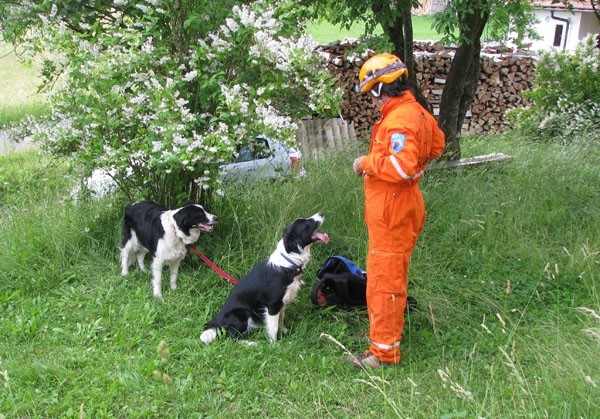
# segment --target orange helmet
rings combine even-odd
[[[397,57],[388,53],[381,53],[370,58],[362,65],[359,75],[359,87],[361,92],[367,92],[371,90],[376,83],[382,83],[389,84],[401,77],[408,78],[408,70],[405,64]]]

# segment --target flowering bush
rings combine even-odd
[[[63,20],[63,14],[55,8],[41,18],[44,24],[31,45],[53,52],[54,60],[46,65],[49,74],[58,69],[66,72],[61,87],[52,97],[50,118],[42,121],[29,121],[25,126],[52,154],[72,156],[75,163],[89,173],[96,168],[102,168],[112,175],[119,186],[131,199],[142,197],[176,205],[185,197],[203,201],[213,192],[219,193],[219,164],[231,158],[238,146],[259,133],[289,142],[295,141],[296,118],[315,114],[326,116],[336,113],[341,95],[314,51],[314,41],[306,36],[296,36],[286,21],[293,22],[292,9],[287,1],[258,1],[209,14],[212,8],[199,8],[200,12],[189,12],[177,27],[180,12],[171,0],[114,1],[115,9],[110,20],[97,20],[93,25],[79,21],[77,31]],[[134,18],[119,12],[125,5],[137,12]],[[215,28],[203,34],[201,28],[211,26]]]
[[[584,134],[597,132],[600,128],[600,50],[596,46],[595,36],[589,36],[578,45],[574,52],[557,51],[553,50],[541,55],[536,71],[533,90],[524,94],[534,102],[530,108],[510,111],[507,116],[515,119],[515,127],[520,134],[531,139],[558,142],[567,144]]]

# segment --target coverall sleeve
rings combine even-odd
[[[383,128],[382,134],[373,146],[369,153],[361,163],[360,167],[367,174],[388,182],[413,182],[421,178],[429,161],[438,157],[442,154],[445,146],[445,137],[443,131],[438,127],[437,122],[433,117],[426,117],[421,112],[396,119],[400,122]]]
[[[411,181],[421,176],[422,174],[419,169],[419,152],[415,136],[408,130],[401,131],[397,129],[392,132],[384,132],[384,141],[380,144],[376,144],[370,152],[361,163],[361,167],[367,174],[388,182],[398,182]],[[403,141],[402,147],[399,151],[394,149],[393,135],[399,136],[400,139],[395,141]]]

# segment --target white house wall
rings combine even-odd
[[[574,50],[580,40],[590,33],[600,33],[600,25],[593,13],[588,13],[561,11],[554,11],[554,16],[563,19],[569,19],[569,24],[560,20],[553,19],[550,11],[546,10],[537,10],[535,13],[539,21],[535,29],[542,38],[541,40],[531,40],[532,45],[531,49],[535,51],[544,50],[548,50],[552,48],[559,49]],[[557,47],[553,46],[556,27],[559,25],[563,26],[563,35],[561,45]]]
[[[594,13],[586,13],[582,14],[581,23],[579,29],[578,39],[582,39],[591,33],[600,33],[600,24]]]

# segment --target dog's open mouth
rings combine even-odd
[[[212,232],[213,230],[213,225],[207,224],[199,223],[195,225],[194,226],[194,227],[206,232]]]
[[[329,238],[327,234],[328,233],[314,232],[311,237],[311,238],[314,242],[319,241],[320,241],[326,244],[329,242]]]

